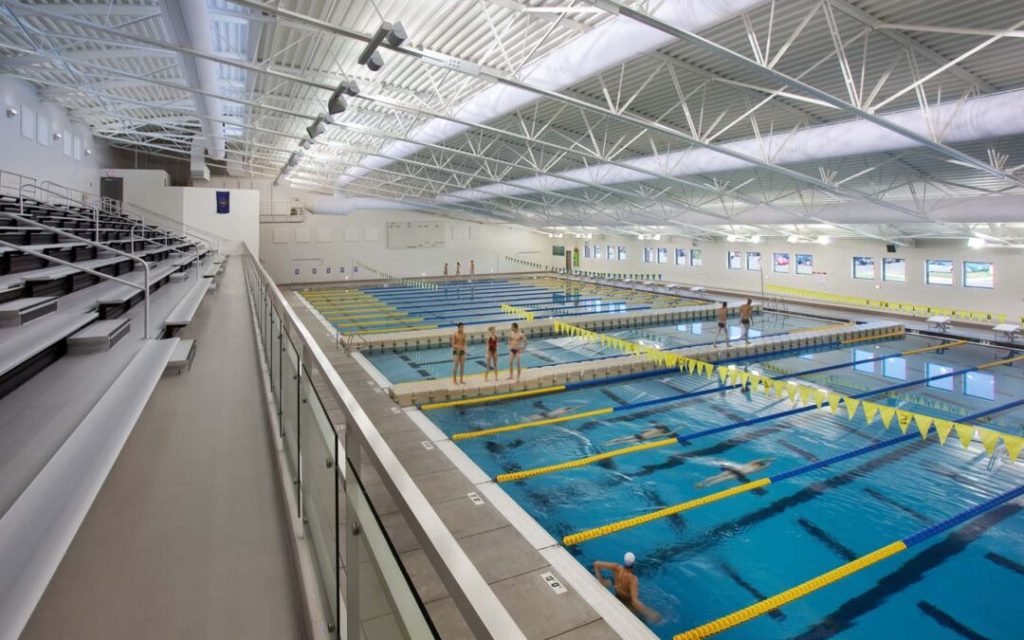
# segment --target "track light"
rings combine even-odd
[[[326,131],[326,127],[324,124],[322,117],[317,117],[313,124],[310,125],[306,130],[310,138],[314,139]]]
[[[52,134],[52,139],[55,141],[59,141],[63,138],[63,134],[59,132],[56,132]]]
[[[306,138],[300,143],[300,147],[304,149],[310,149],[314,143],[314,141],[310,138]]]
[[[370,70],[375,72],[379,70],[383,67],[384,62],[382,57],[378,51],[374,51],[367,59],[366,65]]]
[[[348,95],[354,97],[360,94],[360,88],[355,80],[349,80],[348,82],[343,84],[343,92]]]
[[[343,94],[343,86],[339,86],[329,98],[327,108],[329,115],[334,116],[332,115],[343,113],[348,107],[346,98]]]
[[[6,115],[9,119],[10,118],[16,117],[19,113],[18,109],[15,107],[10,107],[6,109]]]
[[[90,149],[85,149],[84,153],[85,153],[86,156],[90,156],[92,154],[92,150]]]
[[[398,47],[406,40],[407,34],[400,22],[393,23],[384,22],[376,31],[359,56],[358,63],[366,66],[373,71],[377,71],[383,67],[384,62],[377,49],[386,38],[390,47]]]

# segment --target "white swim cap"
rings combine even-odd
[[[628,568],[632,567],[635,564],[636,558],[633,552],[626,552],[624,556],[624,566]]]

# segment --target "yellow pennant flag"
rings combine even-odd
[[[820,389],[813,389],[813,395],[817,408],[820,409],[824,403],[827,397],[826,392]]]
[[[987,453],[993,454],[1000,436],[999,432],[989,429],[979,428],[977,431],[984,447]]]
[[[953,427],[952,421],[937,419],[934,420],[934,425],[939,438],[940,444],[944,444],[949,434]]]
[[[878,409],[884,428],[887,429],[890,427],[892,420],[895,414],[895,409],[884,405],[880,405]]]
[[[914,421],[923,439],[926,439],[934,419],[930,416],[922,414],[914,414]]]
[[[714,378],[715,366],[709,363],[700,363],[703,368],[703,372],[706,377],[710,379]]]
[[[972,440],[975,428],[972,426],[960,423],[955,423],[954,427],[957,433],[959,439],[965,449],[968,448]]]
[[[718,367],[718,375],[721,383],[724,384],[730,373],[728,369],[724,367]]]
[[[776,395],[780,398],[784,397],[786,385],[785,381],[780,381],[776,380],[773,385]]]
[[[897,422],[902,433],[906,434],[913,418],[913,413],[901,410],[896,410]]]
[[[686,358],[686,365],[688,373],[692,374],[696,368],[697,362],[693,359]]]
[[[761,383],[762,381],[763,387],[763,392],[766,397],[770,396],[771,392],[773,388],[773,381],[768,378],[762,378]]]
[[[853,419],[857,411],[858,406],[860,405],[861,401],[850,397],[844,397],[844,404],[847,411],[848,419]]]
[[[799,388],[799,394],[800,400],[802,404],[806,404],[810,402],[812,391],[809,387],[801,386]]]
[[[750,374],[741,371],[736,373],[736,377],[741,385],[745,386],[749,382]]]
[[[866,401],[862,401],[861,404],[864,414],[866,422],[869,426],[872,423],[879,410],[879,405]]]
[[[1003,435],[1002,438],[1007,450],[1008,455],[1011,461],[1015,461],[1024,446],[1024,438],[1018,437],[1017,436]]]
[[[839,403],[842,397],[838,394],[833,392],[829,392],[827,397],[830,410],[833,414],[837,412]]]
[[[786,392],[790,401],[794,403],[798,400],[798,386],[794,384],[786,384]]]

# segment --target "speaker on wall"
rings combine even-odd
[[[886,244],[886,249],[888,253],[896,253],[896,245],[894,244]]]

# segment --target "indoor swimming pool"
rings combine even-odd
[[[502,304],[511,304],[532,313],[537,319],[570,315],[586,315],[602,313],[621,313],[658,308],[708,304],[703,300],[632,290],[604,285],[584,284],[552,278],[514,280],[488,280],[446,283],[425,288],[402,286],[381,286],[357,288],[301,291],[301,295],[333,326],[342,333],[356,332],[361,334],[455,326],[458,322],[475,325],[503,322],[510,317],[502,311]]]
[[[451,376],[452,364],[451,349],[445,346],[432,348],[377,351],[364,354],[383,376],[393,384]],[[522,357],[523,369],[603,358],[621,356],[622,352],[613,347],[575,337],[553,335],[548,337],[531,339]],[[600,332],[607,335],[664,350],[711,344],[717,329],[715,320],[710,320],[665,324]],[[768,312],[755,315],[750,332],[750,338],[784,334],[792,331],[834,324],[822,320]],[[469,346],[465,369],[467,375],[482,375],[485,370],[485,344],[472,342]],[[729,327],[731,341],[739,339],[741,332],[738,322],[733,319]],[[503,342],[499,348],[499,367],[507,367],[507,347]],[[506,316],[495,325],[503,329],[514,319]]]
[[[502,487],[557,540],[750,482],[772,477],[769,485],[673,515],[579,541],[567,540],[566,547],[588,570],[595,560],[620,562],[625,551],[636,553],[641,600],[664,617],[650,628],[661,638],[670,638],[811,579],[889,543],[899,541],[1024,484],[1024,465],[1010,463],[1001,443],[991,457],[976,440],[966,451],[953,431],[941,446],[933,429],[925,441],[913,425],[903,434],[895,421],[886,429],[880,420],[800,404],[698,375],[665,374],[593,385],[571,391],[488,404],[435,409],[425,412],[489,476],[548,468],[536,476],[502,482]],[[1016,638],[1018,595],[1024,587],[1024,519],[1020,501],[1009,501],[877,564],[721,634],[722,638],[761,640],[768,638]],[[738,368],[821,387],[878,404],[1020,435],[1024,421],[1024,363],[992,364],[1017,354],[980,345],[909,335],[900,339],[825,347],[733,363]],[[654,441],[669,441],[666,446],[633,451],[573,468],[551,468],[566,462]],[[479,430],[554,418],[566,421],[476,437]],[[602,407],[615,409],[597,417],[591,412]]]

